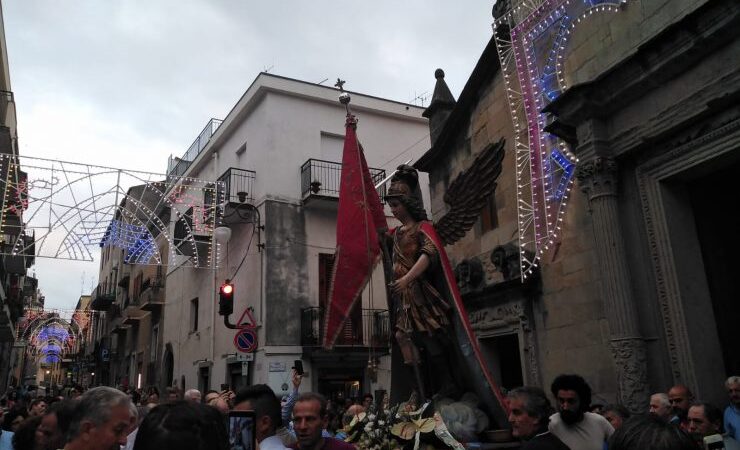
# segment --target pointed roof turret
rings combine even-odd
[[[431,140],[432,146],[437,139],[446,121],[454,107],[456,102],[449,88],[444,80],[444,71],[439,67],[435,72],[436,84],[429,107],[424,111],[422,115],[429,119],[429,123]]]

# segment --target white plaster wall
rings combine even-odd
[[[253,198],[264,215],[264,199],[275,199],[301,205],[300,167],[309,158],[321,158],[321,133],[344,135],[345,109],[336,101],[337,91],[262,75],[254,83],[266,82],[274,89],[261,89],[250,99],[242,98],[187,175],[203,179],[215,179],[231,166],[256,171]],[[214,360],[211,372],[211,388],[216,388],[226,380],[226,358],[234,354],[233,340],[235,331],[224,328],[222,316],[215,316],[215,329],[211,329],[217,300],[215,290],[222,280],[233,275],[246,252],[246,259],[233,281],[236,287],[234,315],[230,317],[234,322],[245,308],[252,307],[259,326],[259,340],[264,343],[264,293],[263,278],[264,253],[259,251],[256,234],[247,253],[247,246],[252,230],[252,225],[233,226],[227,258],[215,273],[208,270],[169,266],[162,342],[172,344],[174,352],[174,379],[185,376],[187,388],[198,386],[198,360]],[[417,158],[429,148],[428,124],[421,118],[421,109],[355,94],[353,98],[354,112],[359,119],[358,134],[370,167],[383,168],[388,172],[410,158]],[[326,207],[304,207],[309,282],[307,286],[311,304],[318,305],[318,253],[333,253],[335,245],[336,208],[336,204]],[[270,363],[285,363],[288,374],[294,359],[300,359],[302,348],[298,346],[260,346],[250,367],[252,382],[269,384],[279,394],[287,373],[269,371]],[[373,276],[373,308],[386,308],[383,274],[380,265]],[[189,333],[190,299],[199,297],[199,332]],[[310,362],[304,361],[305,370],[310,373],[303,390],[314,388],[316,381],[312,380]],[[382,370],[377,384],[388,389],[387,372]],[[423,175],[422,186],[427,201],[428,179]],[[363,307],[371,307],[370,298],[366,293],[363,297]],[[291,89],[300,93],[288,95],[284,91]],[[254,84],[244,97],[254,94]],[[246,152],[236,153],[246,142]],[[237,110],[246,103],[245,112]],[[218,154],[217,159],[211,155],[214,149]]]

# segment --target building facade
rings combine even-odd
[[[449,249],[471,317],[497,379],[506,389],[523,384],[548,386],[560,373],[579,373],[588,380],[595,392],[594,402],[620,402],[635,411],[645,411],[649,395],[679,383],[687,384],[699,399],[724,405],[723,379],[740,371],[734,324],[740,316],[732,274],[736,272],[734,230],[740,229],[736,216],[738,188],[730,181],[739,173],[740,115],[736,101],[740,87],[740,39],[735,31],[740,21],[740,5],[732,1],[677,0],[650,2],[623,2],[612,10],[598,4],[574,29],[558,63],[568,88],[547,106],[548,131],[569,143],[578,159],[575,180],[559,238],[543,256],[534,277],[520,278],[518,239],[516,129],[507,100],[506,84],[493,37],[457,101],[437,91],[430,110],[430,125],[437,138],[416,167],[429,172],[433,217],[440,217],[446,209],[442,198],[449,182],[484,148],[504,137],[507,152],[495,194],[472,233]],[[493,14],[504,14],[519,1],[498,4]]]
[[[323,392],[338,399],[389,387],[388,351],[390,334],[382,271],[377,270],[370,285],[333,352],[321,351],[322,321],[335,246],[335,227],[346,110],[338,101],[339,90],[264,73],[260,74],[214,132],[211,124],[204,130],[209,140],[196,154],[170,161],[169,174],[223,181],[221,224],[230,228],[230,240],[220,242],[221,256],[216,270],[186,268],[170,263],[166,277],[166,313],[164,317],[164,379],[185,388],[218,389],[222,383],[237,388],[248,383],[268,383],[278,394],[287,392],[294,360],[302,359],[307,376],[303,388]],[[397,165],[419,156],[429,145],[427,121],[421,117],[422,108],[361,94],[352,94],[351,107],[359,119],[358,134],[374,178],[378,182]],[[227,328],[216,312],[219,286],[228,278],[235,284],[234,313],[228,320],[256,326],[257,349],[245,354],[234,347],[237,330]]]
[[[4,389],[10,384],[16,385],[20,380],[10,376],[11,369],[19,360],[22,349],[15,347],[17,322],[23,316],[25,292],[32,282],[26,282],[27,269],[34,263],[34,234],[25,229],[23,222],[23,213],[27,206],[27,189],[25,185],[27,176],[21,169],[18,159],[18,142],[15,100],[11,85],[2,9],[0,4],[0,176],[2,180],[0,222],[0,284],[0,389]],[[23,248],[22,252],[14,253],[13,248]]]

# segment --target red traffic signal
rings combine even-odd
[[[234,287],[230,280],[227,279],[221,286],[219,292],[219,315],[226,316],[230,316],[233,312],[233,301]]]

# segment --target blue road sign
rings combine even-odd
[[[236,334],[234,339],[234,343],[236,350],[245,353],[250,353],[256,350],[257,346],[257,335],[255,330],[251,328],[241,328]]]

